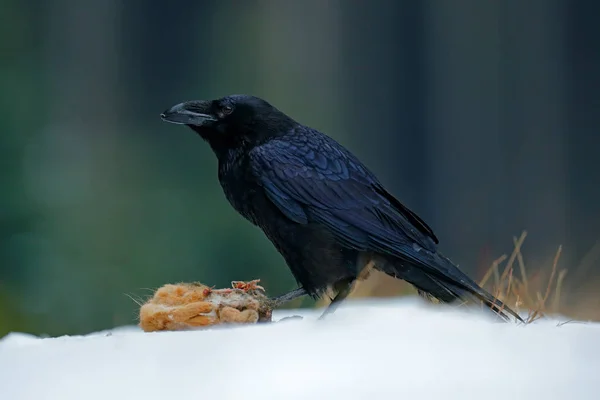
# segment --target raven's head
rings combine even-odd
[[[171,123],[187,125],[208,142],[218,155],[229,148],[246,148],[255,146],[271,138],[285,133],[296,124],[293,120],[264,100],[257,97],[246,95],[232,95],[214,100],[193,100],[175,105],[161,114],[163,120]]]

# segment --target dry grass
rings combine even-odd
[[[543,279],[529,279],[521,249],[527,234],[524,230],[519,238],[513,237],[514,247],[510,257],[503,255],[495,260],[479,284],[490,291],[494,296],[519,313],[525,309],[529,312],[525,322],[530,323],[542,317],[547,313],[560,314],[560,296],[563,281],[567,273],[567,269],[561,269],[557,278],[556,273],[563,246],[559,246],[552,263],[550,270],[550,275],[544,285]],[[493,275],[494,283],[491,288],[485,286]],[[518,265],[519,277],[515,276],[515,261]],[[508,259],[504,267],[501,275],[499,271],[502,264]],[[543,275],[543,271],[539,271],[538,275]],[[552,302],[548,301],[552,293]]]
[[[509,307],[520,314],[527,313],[526,323],[530,323],[548,315],[560,315],[575,319],[600,321],[600,295],[597,290],[600,282],[588,282],[587,287],[591,290],[585,291],[583,287],[576,291],[569,293],[569,304],[563,301],[565,297],[563,292],[567,275],[567,269],[560,266],[560,259],[562,251],[562,246],[558,247],[551,263],[534,268],[526,266],[525,259],[521,250],[528,233],[525,230],[519,237],[513,237],[513,249],[510,255],[504,254],[493,261],[491,265],[479,283],[483,287]],[[372,271],[369,279],[358,284],[350,297],[354,298],[371,297],[388,297],[415,294],[416,292],[412,286],[377,271]],[[330,301],[326,299],[317,304],[322,307]],[[589,252],[595,254],[600,246],[596,246]],[[577,276],[582,271],[577,267]]]

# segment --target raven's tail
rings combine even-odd
[[[402,260],[396,259],[392,260],[388,259],[386,263],[378,268],[387,274],[404,280],[416,287],[420,295],[424,297],[432,297],[444,303],[451,303],[458,300],[477,300],[482,302],[494,312],[505,320],[509,320],[509,314],[521,322],[525,322],[519,315],[499,300],[486,291],[470,278],[448,259],[438,253],[431,253],[421,249],[418,259]]]

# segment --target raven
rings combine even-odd
[[[337,293],[321,317],[331,312],[352,290],[354,283],[372,268],[411,283],[422,296],[448,303],[458,300],[479,300],[507,321],[509,314],[522,321],[519,315],[483,289],[437,250],[438,240],[431,228],[417,215],[388,192],[373,173],[350,152],[329,136],[296,121],[261,98],[247,95],[231,95],[215,100],[195,100],[177,104],[160,115],[164,121],[188,126],[210,145],[218,161],[218,178],[227,199],[235,210],[253,224],[261,229],[285,260],[300,287],[296,292],[319,298],[331,288]]]

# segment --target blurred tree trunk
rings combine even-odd
[[[562,10],[558,1],[493,3],[470,0],[458,3],[429,1],[427,15],[429,84],[428,99],[429,145],[433,169],[430,181],[430,197],[436,201],[435,219],[445,252],[471,269],[477,261],[480,251],[486,247],[492,252],[486,260],[486,268],[494,257],[511,250],[513,237],[525,228],[530,233],[526,246],[529,254],[542,254],[551,257],[557,246],[565,240],[566,222],[565,214],[566,200],[565,172],[566,168],[565,136],[564,58],[561,41],[562,27],[559,22]]]
[[[120,226],[124,222],[118,200],[121,195],[114,184],[122,174],[118,164],[119,144],[116,134],[122,107],[120,96],[126,89],[119,83],[119,2],[112,0],[97,2],[74,2],[66,0],[57,0],[47,10],[46,19],[45,60],[50,103],[46,128],[29,148],[28,170],[28,183],[33,195],[45,209],[44,224],[39,233],[43,238],[36,253],[40,259],[35,261],[39,275],[32,276],[34,309],[50,318],[59,308],[67,308],[72,312],[59,315],[74,318],[57,322],[62,330],[73,325],[85,329],[99,328],[94,323],[110,316],[112,306],[97,310],[96,314],[88,312],[102,295],[102,286],[111,284],[101,278],[112,266],[112,256],[123,245],[119,239]],[[85,286],[98,291],[78,292]],[[118,278],[116,271],[108,275],[112,281]]]
[[[304,2],[290,2],[268,1],[260,3],[259,9],[261,22],[259,32],[260,52],[254,55],[256,63],[257,83],[260,92],[268,93],[268,98],[277,99],[276,105],[294,116],[298,120],[327,132],[333,136],[344,136],[340,129],[341,113],[341,95],[339,81],[340,70],[342,66],[340,55],[341,40],[340,1],[312,1],[309,8]]]
[[[568,286],[579,291],[587,290],[591,298],[597,298],[597,281],[600,277],[600,184],[600,171],[598,166],[600,143],[600,118],[598,112],[600,104],[600,37],[597,20],[600,13],[600,2],[566,2],[564,15],[567,26],[566,33],[568,56],[570,67],[566,74],[569,80],[568,102],[569,132],[568,136],[569,164],[569,194],[568,205],[570,246],[579,257],[574,264],[568,266],[570,270],[567,281]]]
[[[345,130],[351,134],[345,144],[378,175],[383,182],[397,197],[425,219],[428,223],[432,221],[433,212],[426,200],[427,183],[423,177],[429,175],[430,164],[425,134],[425,87],[423,9],[423,2],[397,1],[372,3],[366,2],[345,2],[343,9],[343,38],[342,45],[344,61],[340,73],[343,84],[342,100],[346,108]]]

